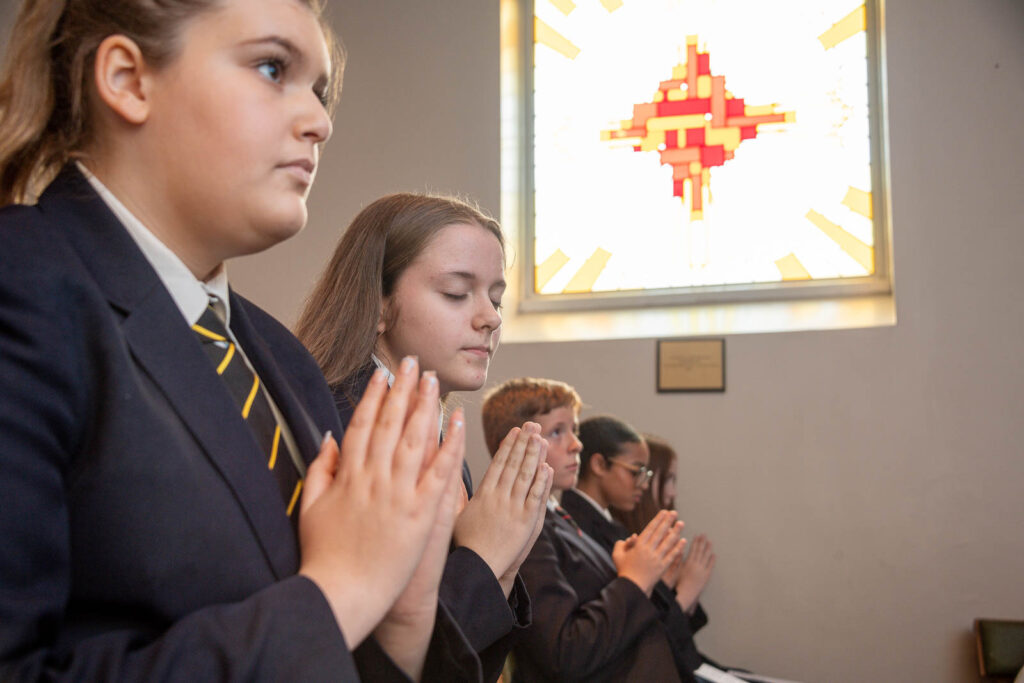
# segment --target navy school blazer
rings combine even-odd
[[[255,680],[407,680],[371,638],[351,654],[319,588],[298,574],[298,545],[280,495],[249,428],[161,281],[127,232],[74,166],[67,166],[35,205],[0,209],[0,635],[0,679]],[[291,428],[303,458],[314,458],[323,431],[342,433],[331,395],[314,361],[286,329],[251,303],[231,292],[232,329]],[[427,664],[427,675],[479,681],[479,661],[441,606]]]
[[[549,509],[540,536],[519,571],[532,598],[534,620],[514,648],[513,682],[622,681],[645,681],[671,682],[680,680],[659,611],[641,589],[629,579],[618,577],[610,555],[586,534],[580,535],[574,526]]]
[[[651,600],[661,610],[660,618],[665,627],[680,677],[684,681],[695,681],[693,673],[704,661],[693,640],[694,634],[707,623],[707,616],[699,602],[693,615],[686,614],[676,601],[674,590],[659,580],[652,593]],[[561,505],[573,518],[584,532],[590,536],[610,554],[616,542],[630,536],[629,531],[617,522],[607,520],[590,502],[586,500],[573,488],[563,492]]]
[[[531,623],[531,602],[521,576],[517,575],[511,592],[507,601],[496,578],[488,565],[471,548],[457,547],[450,552],[441,582],[439,600],[449,611],[481,659],[484,681],[496,681],[502,672],[507,657],[523,629]],[[332,388],[341,424],[347,426],[353,414],[355,405],[364,393],[376,366],[371,362],[355,373],[349,380]],[[468,493],[472,497],[473,487],[468,465],[463,461],[462,479]]]

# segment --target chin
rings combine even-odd
[[[259,226],[258,231],[265,242],[264,249],[286,240],[296,235],[305,227],[308,217],[308,212],[304,201],[300,201],[293,198],[289,200],[283,200],[265,208],[258,216],[254,223]]]
[[[486,381],[486,372],[481,376],[463,377],[449,383],[452,391],[476,391],[483,387]]]

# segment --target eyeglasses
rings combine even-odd
[[[634,483],[636,487],[641,487],[650,482],[654,475],[654,471],[648,467],[643,465],[636,465],[611,458],[607,461],[612,464],[620,465],[630,471],[634,474]]]

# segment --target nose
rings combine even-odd
[[[476,329],[486,329],[491,331],[495,331],[500,327],[502,320],[500,313],[488,296],[482,296],[480,304],[474,318],[474,325]]]
[[[309,91],[304,98],[302,114],[296,120],[296,131],[297,137],[310,141],[316,144],[326,142],[331,136],[333,129],[332,121],[319,97],[314,92]]]
[[[645,479],[640,485],[639,488],[643,491],[645,491],[649,489],[650,484],[649,480]]]
[[[581,451],[583,446],[582,442],[579,438],[575,433],[571,433],[571,437],[572,439],[570,448],[571,448],[570,452],[577,453]]]

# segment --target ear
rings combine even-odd
[[[102,41],[97,50],[94,68],[94,83],[100,99],[116,114],[128,123],[137,125],[145,122],[150,114],[151,102],[148,96],[149,82],[151,72],[137,44],[127,36],[117,34],[109,36]]]
[[[588,470],[596,477],[600,477],[607,473],[609,466],[605,457],[599,452],[594,452],[588,460]]]
[[[376,327],[376,331],[379,336],[386,331],[387,327],[388,312],[390,300],[389,297],[383,297],[380,315]]]

